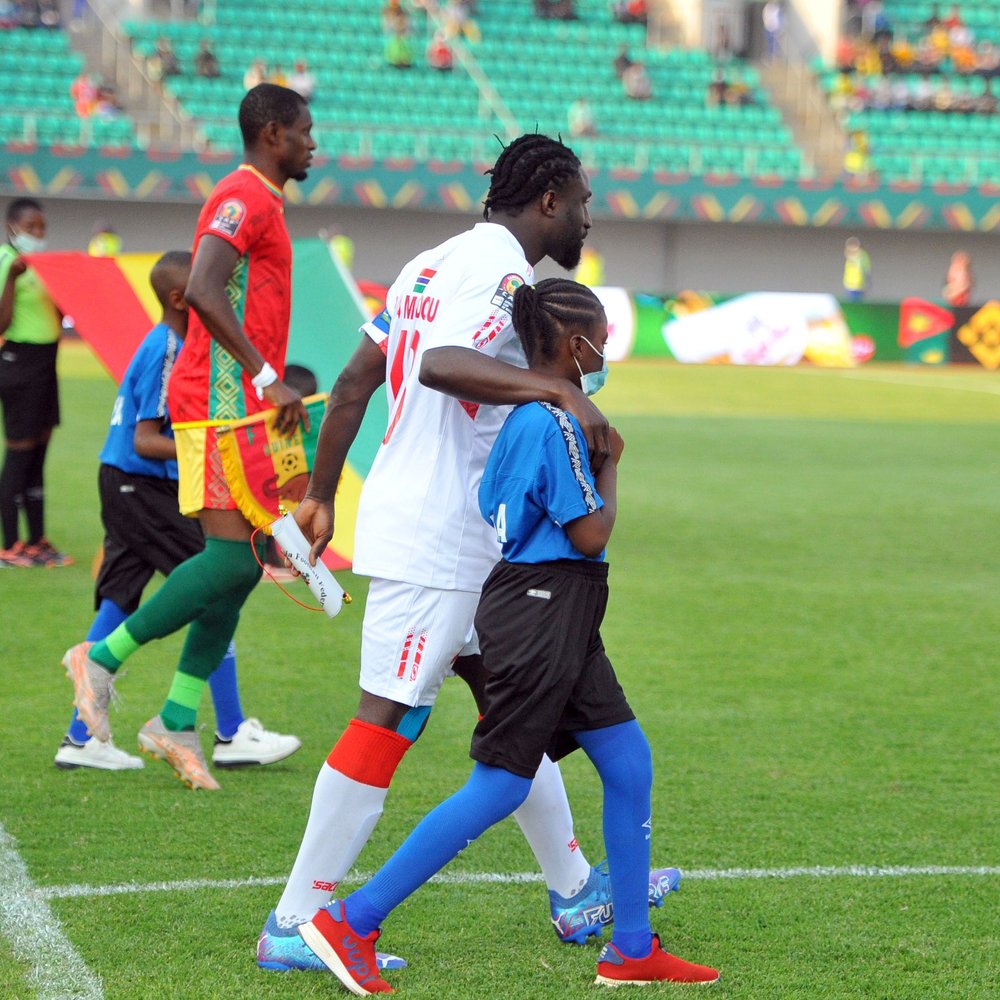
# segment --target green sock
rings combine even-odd
[[[175,675],[166,701],[159,715],[166,729],[172,731],[193,730],[197,717],[197,711],[207,680],[178,671]]]
[[[89,657],[113,673],[117,670],[126,659],[139,648],[141,644],[136,642],[126,627],[127,622],[123,622],[111,633],[104,639],[94,643],[89,652]]]
[[[127,620],[129,632],[140,645],[172,634],[201,616],[209,609],[221,603],[240,608],[261,574],[250,545],[245,542],[215,538],[209,536],[203,551],[175,568],[158,591]]]

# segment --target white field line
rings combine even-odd
[[[36,989],[39,1000],[104,1000],[102,981],[91,971],[63,932],[46,901],[32,881],[14,840],[0,823],[0,936],[10,942],[15,957],[30,966],[29,983]]]
[[[925,376],[895,372],[882,372],[868,369],[854,370],[838,370],[799,368],[790,369],[799,373],[807,372],[814,374],[821,372],[825,374],[830,373],[844,379],[902,385],[911,387],[992,394],[1000,394],[1000,381],[985,381],[974,385],[971,380],[949,379],[946,374]]]
[[[1000,866],[872,866],[853,865],[834,867],[808,867],[761,869],[708,869],[683,871],[684,880],[731,880],[856,877],[861,878],[951,876],[1000,876]],[[45,899],[94,897],[141,893],[231,889],[259,886],[285,885],[286,877],[253,877],[236,880],[181,880],[169,882],[133,883],[99,886],[79,885],[54,886],[34,889],[35,894]],[[534,873],[445,872],[434,877],[431,881],[444,884],[517,884],[542,882],[541,874]],[[372,873],[351,873],[347,881],[353,883],[364,882]]]

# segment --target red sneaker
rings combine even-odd
[[[59,567],[73,565],[75,561],[72,557],[58,550],[46,539],[42,538],[33,546],[27,547],[37,565],[49,567]]]
[[[375,947],[380,931],[376,930],[361,938],[345,920],[342,900],[334,899],[330,904],[319,909],[310,921],[297,927],[299,934],[309,947],[353,995],[364,996],[374,993],[393,993],[392,987],[379,976]]]
[[[0,549],[0,565],[22,568],[34,567],[38,564],[32,555],[27,545],[22,541],[18,540],[8,549]]]
[[[650,954],[644,958],[636,959],[624,957],[611,943],[605,945],[599,957],[595,984],[613,986],[625,984],[641,985],[656,982],[689,983],[702,984],[716,982],[719,978],[719,973],[716,969],[692,963],[663,951],[660,944],[659,936],[654,934]]]

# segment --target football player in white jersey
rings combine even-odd
[[[574,152],[559,141],[531,133],[506,146],[492,169],[483,222],[408,262],[388,292],[386,310],[362,327],[362,341],[331,390],[309,488],[295,515],[317,558],[333,536],[333,494],[371,396],[384,384],[389,406],[388,427],[360,497],[353,570],[371,578],[363,628],[359,707],[317,777],[307,827],[289,880],[258,941],[258,964],[269,969],[325,968],[294,931],[330,900],[379,820],[394,770],[422,731],[443,679],[452,671],[467,680],[481,706],[483,674],[473,622],[483,581],[500,556],[495,534],[478,513],[477,491],[489,451],[511,406],[540,399],[571,412],[579,421],[598,465],[610,454],[608,423],[579,387],[529,369],[510,320],[514,291],[533,280],[533,267],[546,256],[568,270],[577,266],[591,222],[589,180]],[[612,919],[607,869],[589,865],[574,837],[572,818],[558,766],[545,757],[526,801],[514,814],[540,866],[549,891],[553,922],[560,940],[581,942]],[[675,868],[650,874],[650,903],[657,906],[680,879]]]

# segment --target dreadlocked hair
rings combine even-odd
[[[587,331],[603,312],[602,303],[589,288],[571,280],[562,278],[544,279],[535,285],[524,285],[516,290],[513,301],[512,320],[530,366],[538,357],[551,358],[556,355],[556,346],[561,338]]]
[[[504,148],[492,169],[485,171],[492,179],[484,204],[483,217],[488,220],[493,211],[502,211],[516,216],[531,202],[549,190],[560,188],[565,182],[576,176],[582,165],[574,152],[560,141],[537,133],[530,133],[517,138]]]

